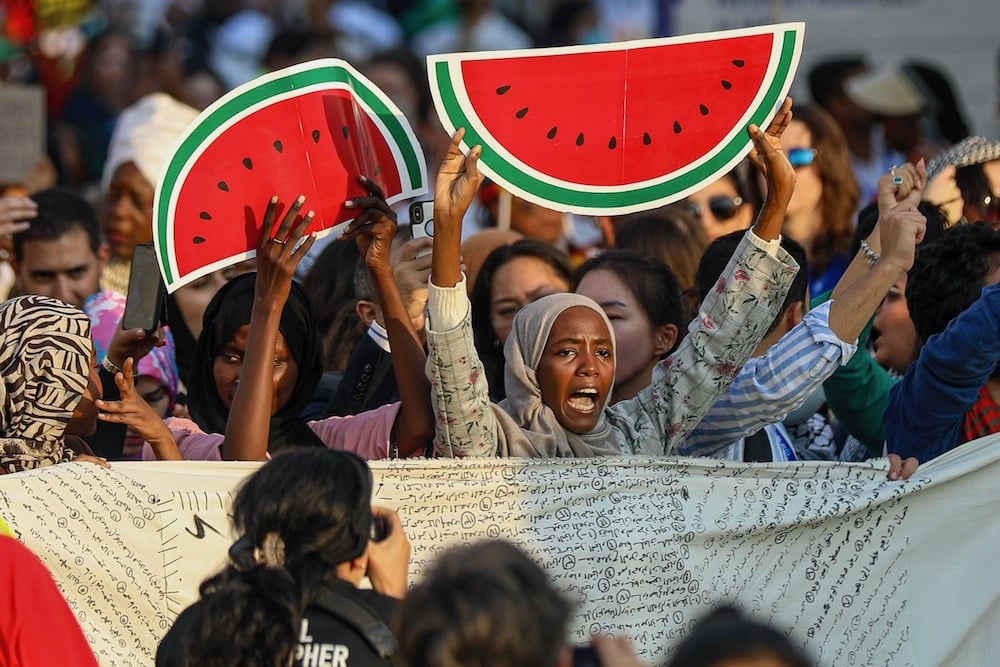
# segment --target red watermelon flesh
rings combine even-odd
[[[174,238],[188,238],[192,244],[175,243],[178,274],[186,275],[204,265],[203,257],[228,258],[238,255],[260,238],[263,214],[270,196],[277,195],[286,207],[300,194],[307,196],[302,211],[314,210],[317,215],[309,231],[326,230],[356,217],[358,211],[342,207],[344,200],[368,194],[355,180],[362,174],[380,184],[385,192],[400,192],[401,184],[388,143],[368,115],[358,108],[349,90],[329,89],[273,102],[227,128],[195,161],[182,186],[174,216]],[[230,220],[237,215],[244,221],[240,233],[235,235],[233,226],[219,225],[219,220]]]
[[[653,179],[682,168],[713,149],[720,137],[712,132],[699,132],[699,124],[709,115],[716,126],[734,127],[758,94],[768,69],[775,35],[767,34],[674,45],[667,62],[660,47],[628,49],[616,52],[578,53],[547,57],[543,70],[533,58],[466,60],[461,65],[469,101],[498,143],[524,160],[526,166],[570,182],[601,186],[615,186]],[[649,153],[649,160],[625,159],[634,154]],[[656,100],[656,104],[626,103],[626,99],[639,101]],[[514,85],[513,81],[529,81],[531,85]],[[603,73],[598,81],[594,71]]]

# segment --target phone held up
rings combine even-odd
[[[122,326],[125,330],[139,328],[149,332],[155,331],[164,319],[165,297],[165,290],[157,261],[153,244],[149,243],[136,244],[132,259],[130,278]]]
[[[413,239],[424,238],[429,238],[433,239],[434,233],[433,218],[434,208],[434,204],[433,200],[415,202],[409,206],[409,213],[411,228],[411,236]],[[426,248],[418,253],[417,258],[431,253],[431,248]]]

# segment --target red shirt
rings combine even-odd
[[[49,572],[40,560],[17,540],[0,535],[0,667],[32,667],[54,665],[65,667],[96,667],[98,663],[73,613],[62,596]]]

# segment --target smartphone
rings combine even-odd
[[[433,200],[426,201],[414,202],[409,208],[412,238],[433,238],[434,234],[433,220],[434,204]]]
[[[131,271],[127,297],[122,326],[126,329],[140,328],[150,332],[156,330],[162,321],[165,302],[165,290],[157,261],[153,243],[142,243],[135,246],[131,264]]]

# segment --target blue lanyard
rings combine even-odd
[[[766,427],[769,433],[774,432],[778,438],[781,449],[785,456],[787,461],[796,461],[797,459],[794,450],[790,441],[785,435],[785,431],[779,424],[774,424],[773,427]]]

